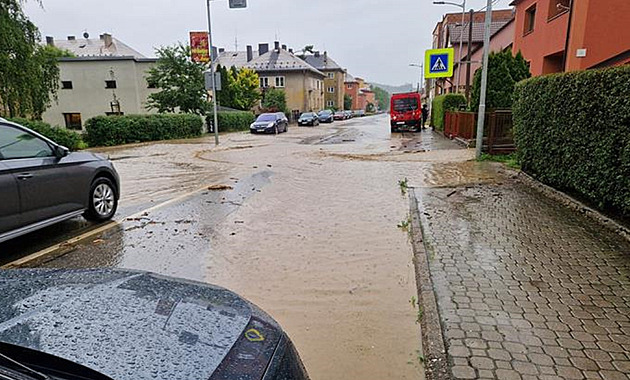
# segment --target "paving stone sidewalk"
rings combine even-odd
[[[431,274],[437,300],[452,377],[458,379],[630,379],[630,244],[589,219],[556,203],[518,181],[511,180],[500,184],[481,185],[453,188],[428,188],[416,190]]]

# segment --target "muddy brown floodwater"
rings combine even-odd
[[[409,201],[401,192],[398,181],[408,177],[410,185],[425,186],[466,183],[466,177],[483,178],[479,163],[469,161],[474,154],[430,132],[390,135],[387,115],[382,115],[312,128],[291,128],[289,133],[278,136],[239,134],[225,135],[221,146],[214,149],[209,138],[176,142],[149,144],[105,150],[113,158],[123,180],[123,209],[134,210],[208,185],[224,185],[222,202],[205,201],[201,192],[184,205],[160,210],[151,225],[132,226],[127,220],[116,230],[98,240],[98,246],[75,247],[72,253],[44,265],[56,267],[81,267],[95,264],[149,270],[208,282],[229,288],[260,306],[280,322],[295,343],[313,379],[418,379],[424,378],[420,356],[421,338],[417,309],[410,302],[417,297],[412,248],[407,234],[396,225],[408,219]],[[177,222],[186,221],[194,233],[172,233],[174,224],[168,221],[169,212]],[[244,190],[243,184],[262,175],[265,179]],[[227,203],[230,208],[213,208],[216,203]],[[178,254],[164,253],[171,246]]]

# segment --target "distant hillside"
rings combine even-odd
[[[388,92],[389,94],[400,93],[409,92],[414,91],[414,87],[412,83],[404,84],[399,86],[395,86],[380,84],[372,82],[368,82],[371,84],[381,88]]]

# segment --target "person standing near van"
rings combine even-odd
[[[425,125],[428,118],[429,112],[429,110],[427,105],[425,102],[422,107],[422,129],[426,129]]]

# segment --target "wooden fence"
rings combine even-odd
[[[513,152],[517,149],[514,144],[513,135],[512,113],[511,110],[498,110],[486,113],[484,130],[483,147],[484,151],[490,154],[501,154]],[[445,136],[452,138],[457,138],[470,141],[475,140],[476,136],[477,113],[470,112],[450,111],[445,113],[444,132]]]

